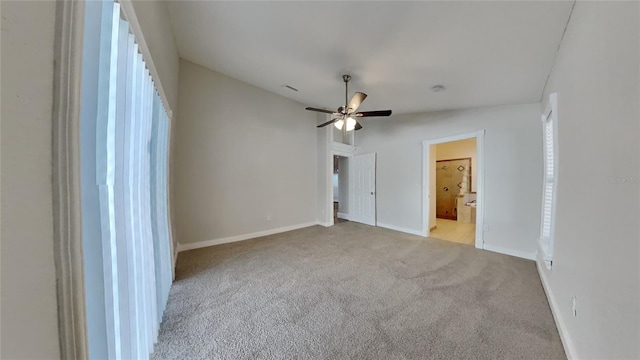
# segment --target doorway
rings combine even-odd
[[[334,155],[333,162],[333,210],[334,224],[336,224],[348,221],[349,217],[349,209],[348,205],[349,193],[348,180],[349,182],[348,171],[348,157]]]
[[[450,137],[423,141],[423,222],[423,228],[425,236],[471,245],[481,249],[483,245],[483,220],[482,211],[483,169],[484,161],[483,157],[484,131],[474,133],[464,134]]]
[[[471,180],[471,175],[472,157],[457,159],[436,160],[436,184],[435,188],[436,192],[436,218],[454,220],[458,220],[458,197],[462,194],[469,193],[469,184]],[[456,147],[459,142],[463,142],[466,140],[461,141],[434,145],[436,149],[451,144]],[[475,139],[469,139],[472,143],[472,151],[463,155],[473,155],[475,158]]]
[[[354,155],[353,152],[334,149],[330,150],[327,165],[327,185],[328,194],[326,206],[327,212],[327,227],[342,221],[335,221],[339,219],[346,220],[376,226],[376,191],[375,187],[376,153]],[[338,177],[335,176],[336,164],[336,155],[338,160]],[[337,189],[338,197],[334,194]],[[333,146],[340,145],[334,142]],[[336,201],[338,210],[336,213]]]

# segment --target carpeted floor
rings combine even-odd
[[[481,250],[468,246],[435,239],[429,239],[346,221],[329,228],[317,226],[251,240],[184,252],[179,255],[176,274],[153,359],[566,359],[534,262]]]

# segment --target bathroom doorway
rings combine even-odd
[[[481,146],[483,141],[479,139],[478,133],[471,134],[423,142],[424,169],[425,176],[423,181],[426,197],[423,201],[425,232],[428,236],[448,241],[476,246],[482,249],[482,229],[477,226],[482,217],[480,204],[482,187],[482,175]]]
[[[457,159],[436,160],[436,218],[453,220],[457,220],[458,212],[458,206],[457,202],[459,194],[464,192],[468,193],[471,176],[472,157]],[[455,142],[436,145],[436,148],[451,144],[458,143]]]

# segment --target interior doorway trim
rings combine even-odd
[[[422,235],[428,237],[430,233],[429,223],[430,215],[430,168],[430,146],[443,143],[474,138],[476,139],[477,155],[477,196],[476,221],[475,248],[484,249],[483,231],[484,227],[484,180],[485,176],[484,169],[484,142],[485,130],[479,130],[479,131],[426,140],[422,140],[422,205],[423,209],[422,214]]]
[[[324,153],[324,160],[320,169],[320,173],[324,179],[324,191],[318,200],[321,201],[320,209],[323,209],[319,218],[319,222],[321,226],[329,227],[334,225],[333,209],[333,186],[332,182],[333,170],[333,162],[334,156],[351,157],[356,153],[357,148],[354,144],[355,138],[352,130],[350,138],[350,144],[344,144],[334,140],[334,132],[332,126],[326,126],[324,129],[324,144],[325,146],[322,152]],[[319,123],[327,121],[329,115],[320,114],[318,118]]]
[[[84,270],[83,259],[81,197],[80,176],[80,112],[85,1],[57,1],[55,39],[55,60],[57,65],[54,70],[53,147],[53,195],[54,235],[53,246],[56,269],[56,280],[58,307],[58,319],[60,354],[62,359],[88,359],[88,339],[86,323]]]
[[[334,156],[350,157],[354,156],[356,148],[353,146],[332,142],[332,146],[329,151],[329,159],[331,159],[329,162],[330,167],[328,170],[329,177],[331,178],[333,174],[333,162]],[[328,213],[331,216],[328,216],[328,226],[333,226],[335,223],[333,214],[334,210],[333,205],[333,198],[334,194],[333,185],[331,180],[328,185]]]

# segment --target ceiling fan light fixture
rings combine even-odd
[[[336,121],[334,124],[337,129],[342,130],[342,128],[344,125],[344,120],[341,119],[341,120]]]
[[[351,117],[348,117],[346,121],[346,129],[347,131],[351,131],[355,129],[356,124],[356,120]]]

